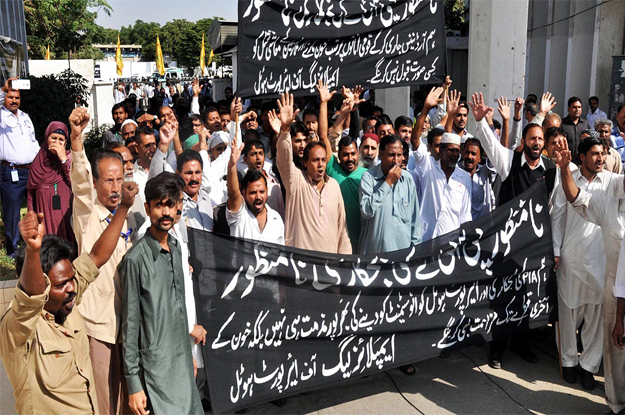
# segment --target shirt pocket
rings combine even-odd
[[[413,206],[410,206],[410,200],[406,197],[401,197],[395,196],[394,204],[394,208],[396,213],[395,215],[397,219],[400,223],[405,224],[411,222],[412,217],[411,216]]]
[[[71,371],[76,370],[73,357],[73,353],[71,353],[71,345],[68,339],[48,339],[39,337],[40,356],[37,362],[37,371],[40,375],[41,380],[47,388],[51,390],[59,388],[65,380],[69,378]]]

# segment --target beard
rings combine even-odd
[[[371,159],[363,157],[359,159],[359,163],[358,164],[362,167],[368,169],[372,168],[376,166],[376,159]]]

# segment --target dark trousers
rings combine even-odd
[[[202,367],[197,369],[196,384],[200,396],[200,400],[206,399],[210,400],[207,380],[206,373],[206,367]]]
[[[20,211],[23,200],[26,194],[26,186],[28,178],[29,169],[16,169],[20,179],[16,182],[12,182],[11,171],[11,167],[4,165],[0,165],[1,168],[0,173],[2,182],[1,187],[2,205],[5,230],[5,243],[7,255],[14,258],[20,236],[18,225],[20,218]]]
[[[527,329],[509,336],[504,336],[490,342],[490,355],[497,354],[501,356],[506,349],[508,344],[508,338],[510,338],[510,347],[517,351],[525,351],[530,349],[531,341],[531,330]]]

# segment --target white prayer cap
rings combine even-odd
[[[441,139],[440,144],[453,144],[460,145],[461,143],[461,139],[459,135],[454,133],[444,133]]]
[[[229,135],[227,132],[223,131],[216,131],[211,135],[210,140],[210,149],[212,149],[218,145],[222,143],[226,144],[226,146],[229,142]]]
[[[134,120],[130,119],[126,119],[122,124],[121,126],[122,130],[124,126],[128,124],[134,124],[137,128],[138,126],[138,125]]]

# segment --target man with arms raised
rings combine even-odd
[[[121,314],[121,285],[117,271],[117,267],[126,252],[131,246],[132,225],[125,221],[118,235],[116,247],[109,261],[102,266],[100,277],[90,285],[83,295],[83,302],[77,307],[85,322],[86,333],[89,337],[90,354],[94,372],[94,383],[98,393],[98,406],[101,412],[113,414],[118,412],[122,394],[121,353],[121,345],[117,344]],[[90,252],[100,235],[107,229],[120,202],[124,175],[123,160],[119,154],[109,150],[99,150],[93,154],[90,164],[85,154],[82,137],[82,133],[90,118],[86,108],[77,108],[71,114],[69,120],[71,127],[72,164],[70,172],[72,191],[74,195],[72,220],[79,253]]]
[[[432,88],[424,104],[424,109],[419,116],[412,134],[412,144],[416,149],[413,154],[415,161],[415,167],[420,182],[419,187],[423,195],[421,203],[421,217],[423,229],[423,241],[429,240],[457,229],[464,223],[472,220],[471,211],[471,179],[468,173],[462,170],[457,164],[460,157],[460,136],[454,133],[444,133],[440,141],[439,151],[440,159],[436,160],[428,153],[425,144],[421,142],[420,135],[421,128],[429,110],[437,105],[438,99],[443,92],[443,87]],[[459,94],[452,97],[448,103],[448,108],[458,105]]]
[[[593,376],[598,370],[601,363],[604,333],[603,328],[602,315],[606,267],[604,245],[600,227],[585,220],[575,212],[571,204],[556,202],[551,213],[554,244],[554,255],[558,258],[556,270],[558,278],[558,306],[560,343],[563,377],[569,383],[576,383],[576,367],[579,363],[582,370],[582,386],[588,390],[592,390],[595,384]],[[606,148],[598,138],[589,137],[582,140],[578,147],[579,155],[582,163],[579,169],[571,174],[576,185],[590,194],[602,194],[609,180],[606,176],[611,174],[603,169]],[[579,328],[583,350],[578,357],[578,345],[576,333]],[[564,193],[559,185],[556,189],[556,200],[564,199]]]
[[[622,175],[610,174],[604,174],[605,180],[600,184],[604,190],[591,193],[577,186],[570,169],[572,154],[564,143],[564,149],[555,152],[555,159],[560,169],[562,180],[562,188],[567,199],[573,207],[576,213],[586,220],[595,224],[600,227],[605,249],[605,255],[604,259],[606,267],[603,306],[603,329],[604,333],[603,364],[604,368],[606,401],[612,413],[618,413],[625,410],[625,352],[622,348],[622,330],[619,343],[618,332],[622,325],[622,302],[616,298],[623,297],[623,287],[622,276],[617,273],[617,265],[621,262],[619,255],[622,245],[625,218],[623,204],[625,197],[625,187]],[[615,333],[610,337],[613,328]],[[617,308],[617,302],[621,304]]]
[[[280,244],[284,244],[284,224],[279,214],[266,204],[268,195],[267,180],[262,169],[249,169],[243,177],[240,186],[236,165],[241,155],[241,150],[236,139],[231,142],[231,155],[228,166],[227,177],[227,185],[228,193],[226,217],[232,236],[249,239]]]
[[[19,280],[11,306],[0,319],[0,353],[9,379],[15,391],[16,409],[19,414],[63,414],[108,413],[107,408],[99,412],[93,371],[89,355],[89,344],[82,317],[72,309],[82,301],[84,292],[99,274],[98,269],[106,263],[115,249],[129,209],[137,192],[137,186],[133,183],[124,183],[122,191],[122,200],[108,227],[103,231],[89,253],[83,252],[76,260],[70,243],[55,235],[45,235],[44,214],[29,211],[19,225],[26,246],[18,252],[16,267]]]
[[[334,178],[339,184],[345,205],[347,228],[353,252],[358,252],[358,244],[361,226],[359,190],[362,177],[366,170],[358,165],[358,155],[357,142],[352,138],[347,136],[339,140],[338,147],[338,158],[329,150],[330,158],[325,169],[328,176]],[[327,106],[329,101],[336,91],[330,92],[325,84],[320,79],[317,86],[320,95],[319,126],[319,135],[328,150],[333,148],[328,136]],[[340,125],[352,109],[353,99],[353,94],[350,89],[343,88],[344,93],[349,94],[349,98],[345,98],[339,116],[334,125]],[[337,131],[339,138],[342,131]]]
[[[541,125],[530,123],[523,130],[521,143],[523,147],[523,152],[516,152],[503,146],[494,134],[484,119],[486,114],[494,110],[484,104],[482,93],[475,93],[472,98],[471,108],[477,124],[476,129],[476,135],[495,170],[502,180],[502,185],[499,193],[498,206],[502,205],[518,196],[535,183],[545,180],[547,188],[550,194],[554,188],[556,177],[556,165],[547,158],[542,156],[544,145],[544,135]],[[536,363],[538,359],[530,349],[530,338],[528,330],[512,335],[511,349],[522,358],[530,363]],[[507,336],[492,341],[490,348],[489,367],[500,369],[502,355],[506,348],[508,341]]]
[[[293,161],[293,147],[291,141],[290,127],[297,113],[293,108],[293,94],[283,94],[278,102],[280,109],[279,118],[271,118],[272,128],[281,131],[278,138],[276,163],[286,190],[285,229],[285,241],[287,246],[333,253],[352,254],[352,249],[347,232],[343,199],[338,183],[326,174],[327,155],[325,145],[320,142],[313,141],[305,147],[303,155],[304,171],[298,169]]]

